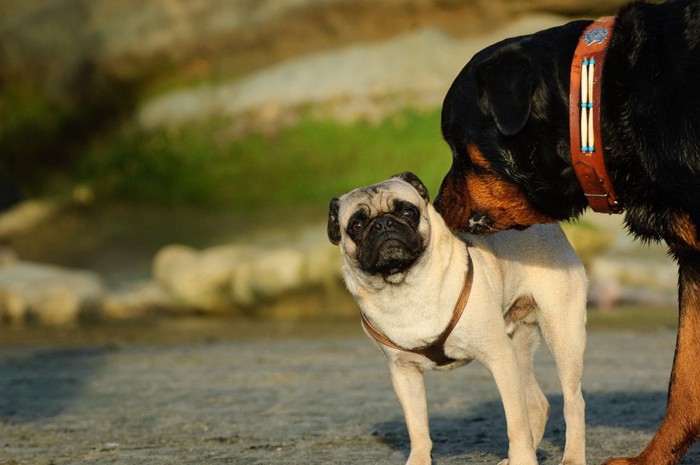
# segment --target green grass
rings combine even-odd
[[[404,112],[375,125],[363,122],[348,125],[332,122],[307,119],[298,125],[273,135],[251,135],[236,139],[226,138],[227,126],[222,121],[186,127],[176,131],[161,131],[146,133],[131,129],[94,145],[78,166],[76,176],[77,182],[92,187],[99,199],[137,201],[151,203],[225,206],[238,210],[260,209],[266,206],[304,205],[325,206],[331,197],[340,195],[356,187],[379,181],[401,171],[411,170],[424,180],[433,196],[450,165],[451,157],[448,146],[441,140],[438,109],[430,112]]]
[[[587,329],[591,331],[602,330],[649,331],[665,329],[675,329],[678,325],[678,313],[676,308],[636,306],[621,306],[607,311],[602,311],[598,309],[589,310],[588,315]]]

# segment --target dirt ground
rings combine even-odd
[[[125,464],[349,464],[404,463],[409,448],[402,413],[392,391],[384,360],[364,336],[356,323],[310,327],[267,325],[258,331],[252,323],[229,332],[231,325],[215,322],[171,328],[164,337],[156,337],[163,327],[140,327],[80,338],[66,329],[51,338],[18,330],[0,332],[0,465]],[[596,464],[613,455],[638,453],[653,433],[663,415],[675,337],[672,329],[646,332],[594,331],[589,333],[583,392],[587,403],[588,463]],[[448,373],[428,373],[427,380],[436,465],[497,463],[506,453],[505,425],[499,397],[489,373],[476,363]],[[541,464],[558,464],[563,448],[562,398],[551,357],[543,347],[537,353],[536,373],[552,405],[552,413],[539,454]],[[700,448],[694,448],[682,464],[700,463]],[[152,329],[152,339],[144,337]],[[130,332],[132,337],[116,337]]]

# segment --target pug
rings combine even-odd
[[[404,413],[410,440],[409,465],[431,465],[431,443],[423,372],[427,370],[449,370],[476,360],[486,366],[493,376],[504,406],[509,443],[508,456],[500,465],[537,465],[536,453],[549,413],[549,404],[533,374],[533,354],[542,337],[554,357],[563,391],[566,439],[562,465],[585,465],[585,410],[581,387],[585,338],[587,278],[583,266],[558,225],[554,224],[532,226],[522,231],[505,231],[488,236],[458,236],[454,235],[430,203],[427,189],[416,175],[406,172],[374,185],[359,188],[331,201],[328,222],[328,238],[342,250],[344,282],[359,306],[363,328],[387,359],[393,386]]]

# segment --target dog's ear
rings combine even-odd
[[[530,115],[532,100],[536,82],[535,70],[528,56],[516,45],[506,45],[494,53],[476,66],[475,73],[480,95],[480,104],[483,110],[491,113],[500,132],[506,136],[511,136],[519,132],[525,125]]]
[[[339,219],[339,212],[340,202],[338,198],[333,198],[330,202],[329,209],[327,231],[328,237],[331,243],[338,245],[340,241],[341,237]]]
[[[423,199],[428,203],[430,202],[429,198],[429,194],[428,190],[421,180],[413,172],[407,171],[402,173],[392,176],[392,178],[398,178],[403,180],[407,182],[413,186],[418,192]]]

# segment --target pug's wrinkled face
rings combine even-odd
[[[430,227],[427,209],[429,199],[427,190],[421,181],[413,174],[406,172],[380,183],[357,189],[337,199],[333,199],[330,206],[328,228],[329,239],[335,244],[340,244],[341,250],[349,260],[352,267],[366,274],[386,277],[407,271],[422,254],[430,240]]]

